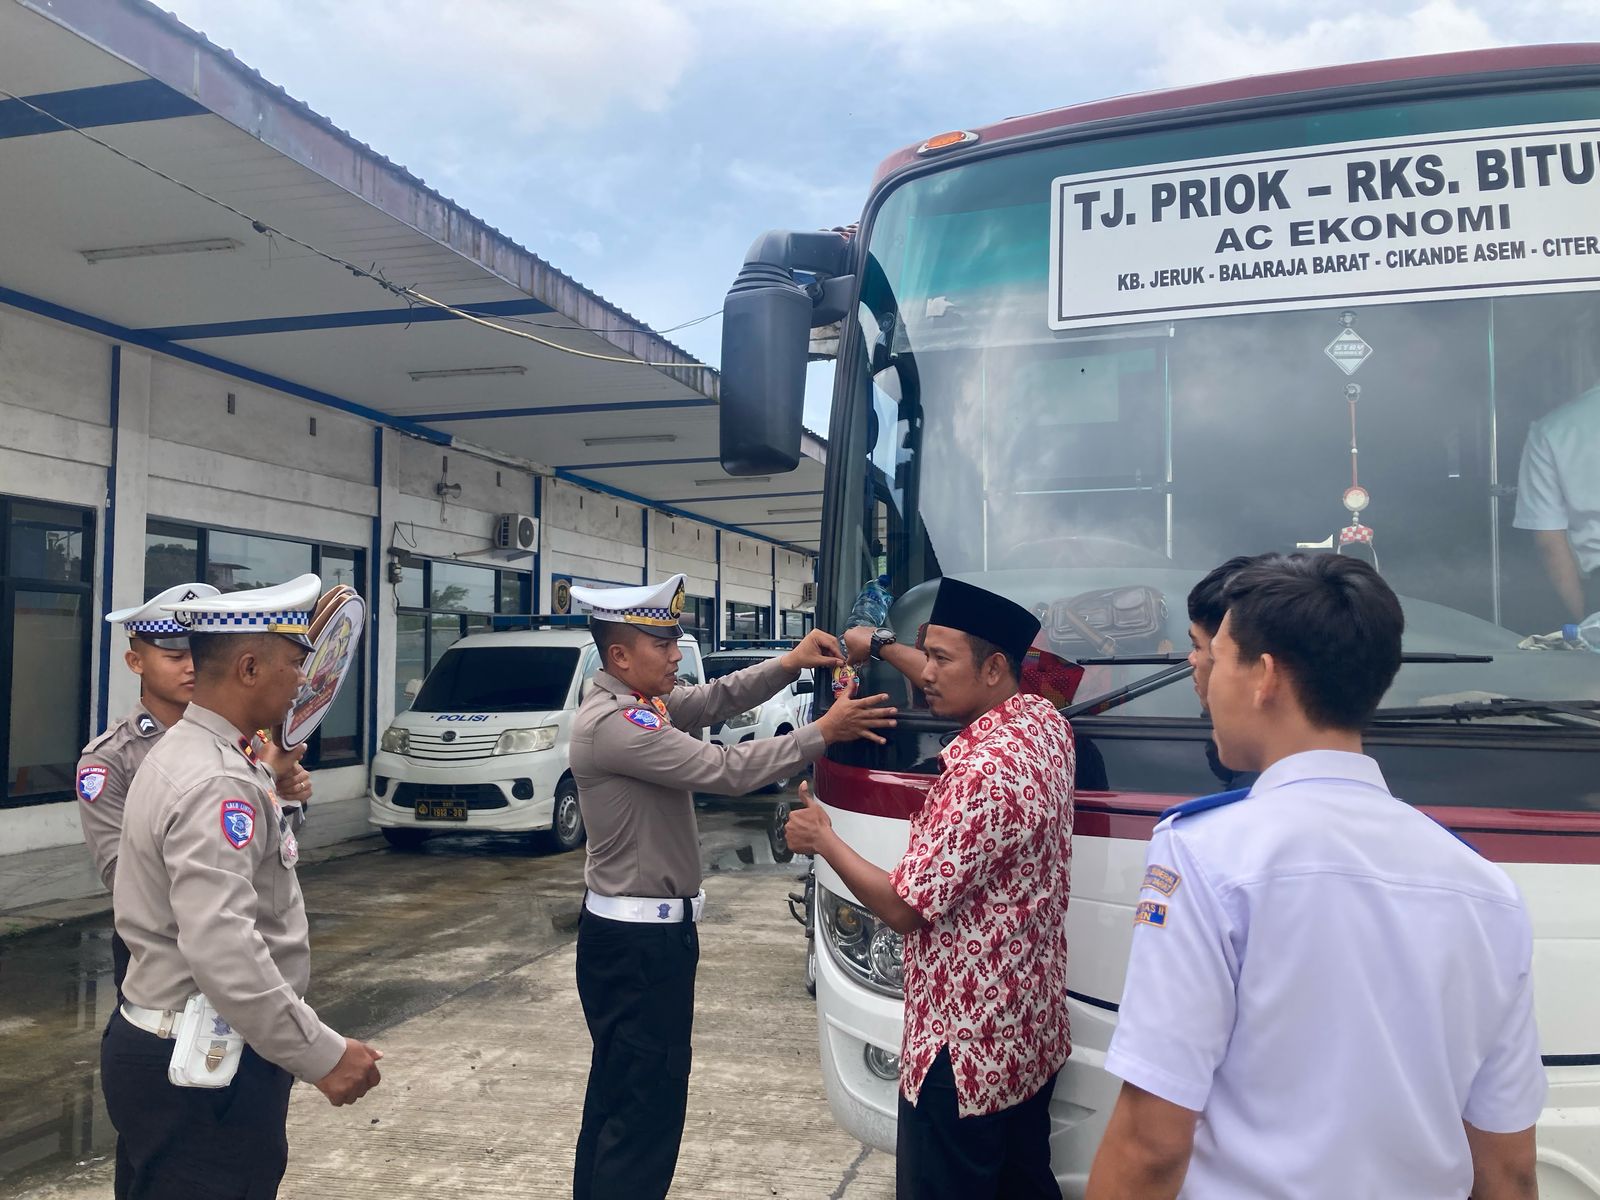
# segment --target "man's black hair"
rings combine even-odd
[[[981,669],[990,656],[998,654],[1003,656],[1013,684],[1020,686],[1021,670],[1020,661],[1009,651],[977,635],[963,632],[963,636],[967,639],[973,658],[975,668]]]
[[[1241,568],[1227,584],[1224,595],[1230,634],[1245,662],[1269,653],[1285,668],[1308,719],[1319,728],[1359,731],[1367,724],[1400,668],[1404,620],[1398,597],[1371,565],[1359,559],[1331,554],[1279,556]]]
[[[1187,597],[1187,605],[1189,620],[1204,630],[1210,636],[1215,636],[1227,609],[1224,594],[1229,582],[1241,569],[1269,556],[1262,555],[1254,556],[1240,555],[1232,558],[1213,569],[1192,588]]]
[[[590,617],[589,626],[599,652],[602,669],[609,666],[609,648],[614,645],[625,645],[631,647],[635,639],[640,636],[648,636],[635,627],[625,622],[598,620]]]
[[[229,666],[245,651],[264,652],[269,638],[275,638],[279,635],[268,633],[202,633],[189,634],[192,663],[197,676],[209,676]]]

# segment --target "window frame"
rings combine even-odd
[[[485,564],[464,563],[451,559],[434,559],[413,555],[403,569],[421,571],[421,594],[425,603],[420,607],[399,602],[400,582],[389,585],[397,620],[406,616],[422,617],[423,681],[438,660],[433,650],[435,619],[439,617],[459,617],[458,631],[455,640],[478,633],[532,628],[534,623],[532,608],[533,575],[529,571]],[[442,609],[429,606],[433,593],[433,568],[436,563],[453,567],[467,566],[489,571],[495,576],[492,591],[495,608],[492,612],[476,610]],[[516,599],[520,604],[521,611],[507,612],[504,607],[508,599],[506,588],[507,576],[516,582]],[[395,683],[396,715],[409,710],[410,700],[404,698],[397,672]],[[478,628],[468,623],[476,621]]]
[[[0,809],[20,809],[72,800],[75,795],[71,781],[64,787],[16,797],[11,796],[12,705],[16,598],[19,592],[50,592],[80,597],[80,632],[79,693],[82,701],[75,716],[78,723],[76,739],[79,748],[89,742],[93,691],[94,631],[99,612],[95,597],[98,522],[95,508],[49,501],[27,496],[0,494],[0,525],[5,531],[0,543],[0,662],[7,664],[7,673],[0,683],[5,689],[5,720],[0,722],[0,778],[6,782],[0,797]],[[11,575],[13,513],[17,504],[39,506],[78,514],[82,520],[83,543],[78,580],[70,581]],[[75,752],[68,778],[75,776],[77,757]]]
[[[321,542],[223,526],[211,526],[169,518],[148,516],[145,527],[145,600],[149,599],[163,588],[150,585],[148,566],[151,532],[196,540],[193,580],[206,580],[211,567],[210,554],[211,536],[217,533],[308,546],[311,550],[311,571],[322,577],[326,551],[339,551],[342,561],[353,561],[354,588],[370,606],[368,571],[370,548],[339,542]],[[368,760],[367,748],[370,675],[367,652],[360,653],[344,686],[354,681],[356,688],[356,728],[353,736],[354,750],[345,753],[324,754],[320,727],[309,739],[302,764],[308,769],[328,769],[365,764]],[[368,637],[373,636],[369,619]]]

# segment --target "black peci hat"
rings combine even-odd
[[[989,641],[1020,661],[1025,656],[1041,627],[1040,622],[1031,612],[1007,598],[952,578],[941,579],[928,623],[958,630]]]

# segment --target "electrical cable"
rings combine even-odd
[[[268,239],[269,251],[273,237],[279,237],[363,279],[369,280],[412,305],[431,307],[489,329],[533,342],[559,352],[591,360],[649,367],[712,370],[707,364],[692,362],[657,362],[580,350],[503,325],[431,297],[411,287],[393,282],[374,269],[364,269],[349,261],[273,226],[228,203],[149,164],[4,88],[0,88],[0,96],[11,100],[134,165],[195,196],[221,208],[249,224],[253,230]],[[610,332],[627,333],[654,332],[642,330],[589,330],[578,327],[571,332]],[[684,328],[718,315],[713,313],[672,328]],[[565,328],[552,325],[538,325],[543,328]]]

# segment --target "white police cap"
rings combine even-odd
[[[678,619],[684,607],[686,575],[679,573],[659,584],[605,589],[574,586],[571,590],[573,600],[591,606],[590,621],[627,623],[657,637],[676,639],[684,634]]]
[[[321,593],[321,581],[317,575],[308,573],[285,583],[265,588],[244,590],[163,606],[177,624],[190,633],[278,633],[309,649],[312,644],[308,636],[313,614]]]
[[[173,619],[169,610],[172,605],[213,597],[219,594],[219,589],[206,583],[193,582],[176,585],[166,589],[142,605],[125,608],[106,614],[104,621],[122,625],[126,634],[155,644],[165,649],[186,650],[188,630]]]

